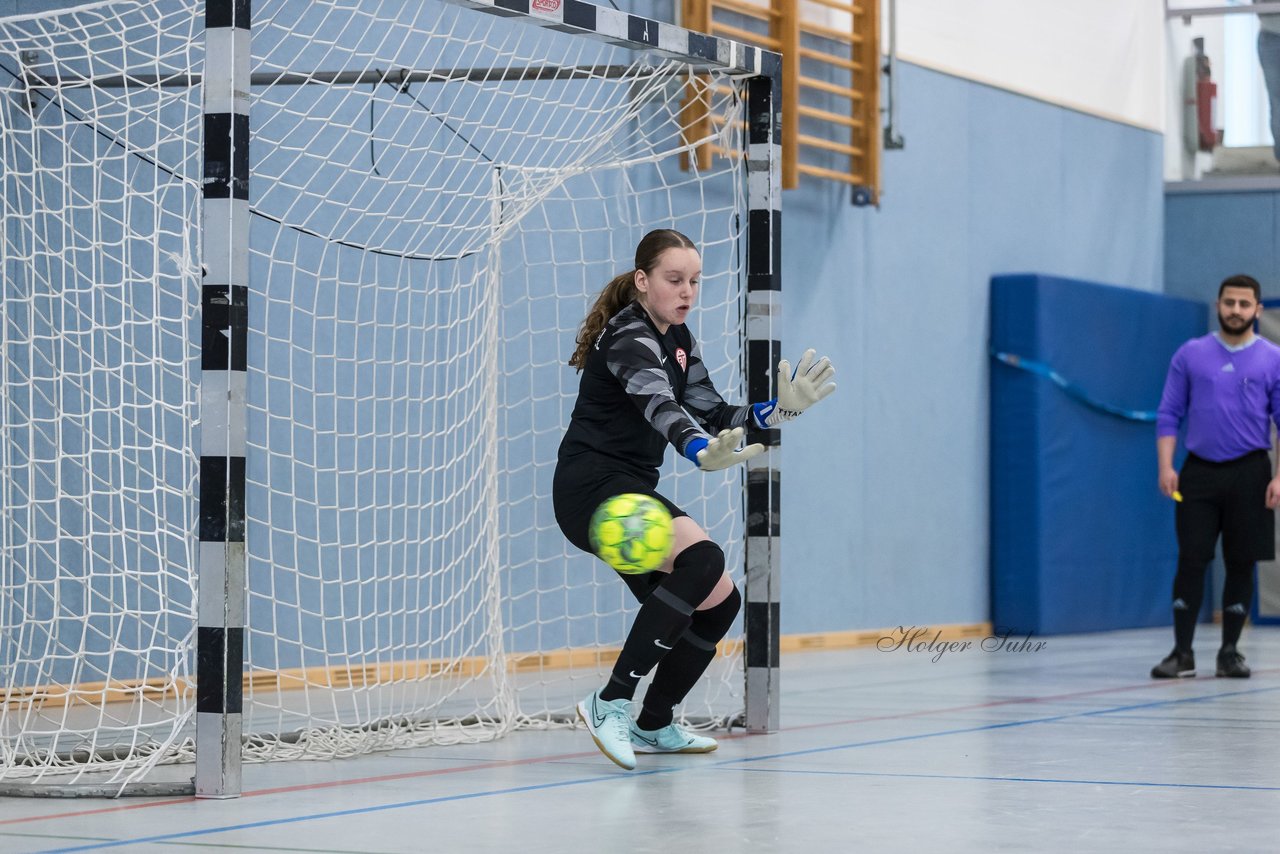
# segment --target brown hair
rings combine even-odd
[[[609,320],[624,307],[637,298],[638,291],[635,286],[635,274],[641,270],[648,274],[652,273],[662,253],[671,248],[697,249],[688,237],[672,229],[652,230],[642,238],[635,251],[635,265],[633,269],[615,277],[600,292],[590,310],[580,325],[573,354],[567,363],[580,371],[584,368],[587,353]]]

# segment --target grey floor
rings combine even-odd
[[[771,735],[730,734],[712,755],[641,757],[637,772],[621,771],[599,755],[584,731],[521,732],[492,744],[414,750],[344,761],[247,766],[244,796],[237,801],[0,799],[0,852],[72,850],[175,851],[199,848],[240,852],[682,852],[1280,851],[1280,627],[1250,627],[1241,646],[1255,670],[1252,680],[1215,679],[1212,675],[1218,628],[1203,625],[1198,642],[1199,678],[1153,682],[1146,673],[1171,647],[1169,629],[1048,638],[1040,649],[910,651],[906,649],[800,653],[784,657],[782,729]]]

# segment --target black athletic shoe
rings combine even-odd
[[[1222,648],[1218,653],[1217,658],[1216,676],[1231,678],[1249,678],[1251,674],[1250,668],[1244,664],[1244,656],[1238,652],[1234,646]]]
[[[1190,652],[1181,652],[1175,648],[1171,653],[1152,669],[1151,678],[1186,678],[1195,676],[1195,667],[1194,654]]]

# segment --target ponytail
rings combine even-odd
[[[588,351],[602,331],[606,323],[619,311],[637,297],[635,285],[635,269],[615,277],[609,282],[600,293],[588,314],[583,320],[576,338],[575,350],[568,362],[569,366],[577,368],[580,372],[584,367]]]

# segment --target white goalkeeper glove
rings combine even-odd
[[[684,453],[703,471],[713,471],[725,469],[733,465],[744,462],[764,452],[764,446],[757,443],[738,448],[745,432],[742,427],[725,430],[709,440],[699,437],[689,441]]]
[[[836,390],[835,382],[829,382],[834,375],[834,368],[826,356],[814,362],[815,350],[809,349],[804,352],[801,361],[793,372],[787,359],[779,361],[777,383],[778,397],[771,401],[751,405],[756,427],[771,428],[791,420]]]

